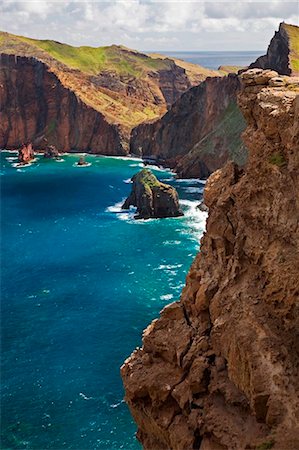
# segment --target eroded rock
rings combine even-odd
[[[132,177],[133,184],[131,193],[122,206],[123,209],[129,209],[131,205],[137,207],[137,214],[134,218],[138,219],[161,218],[182,216],[183,214],[180,208],[179,203],[178,195],[174,187],[160,182],[156,178],[149,169],[144,169]]]
[[[242,171],[233,162],[213,174],[205,185],[204,201],[209,209],[206,232],[201,242],[201,251],[196,257],[188,274],[180,301],[163,310],[159,319],[149,326],[143,338],[143,347],[132,354],[121,369],[126,392],[126,400],[138,426],[138,437],[146,450],[157,448],[166,449],[235,450],[263,448],[294,450],[299,448],[299,380],[298,376],[299,358],[298,338],[299,272],[299,89],[286,78],[286,83],[280,87],[272,84],[269,72],[251,72],[242,74],[243,80],[250,80],[250,84],[244,82],[238,103],[248,123],[243,138],[249,150],[249,162]]]

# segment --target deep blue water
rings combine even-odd
[[[139,449],[139,445],[134,436],[135,426],[124,402],[119,367],[135,347],[140,344],[142,331],[164,305],[178,298],[188,269],[196,252],[206,216],[194,208],[201,196],[203,184],[197,181],[174,181],[169,171],[155,171],[159,179],[166,179],[178,188],[185,214],[184,218],[144,221],[134,221],[131,214],[121,213],[118,204],[131,190],[128,180],[141,166],[140,161],[88,156],[91,166],[80,168],[74,166],[77,156],[64,156],[64,162],[49,161],[41,158],[32,166],[20,169],[12,167],[14,154],[2,153],[1,185],[2,315],[2,449]]]
[[[246,66],[255,61],[261,55],[265,54],[265,51],[259,51],[200,51],[185,52],[179,51],[159,51],[158,53],[170,56],[203,66],[214,70],[218,69],[220,65]]]

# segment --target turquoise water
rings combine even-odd
[[[1,173],[2,293],[2,449],[140,449],[134,436],[135,426],[123,400],[123,390],[118,367],[141,341],[141,332],[164,305],[178,298],[188,269],[198,248],[198,243],[204,227],[205,214],[195,209],[201,196],[203,184],[195,180],[175,181],[169,171],[154,171],[158,177],[176,186],[182,199],[182,206],[186,214],[184,218],[143,221],[134,221],[131,213],[120,213],[119,202],[130,192],[129,178],[140,169],[140,161],[88,156],[91,166],[81,168],[74,166],[78,156],[64,156],[64,161],[58,162],[39,158],[32,166],[19,169],[13,167],[15,154],[3,152]]]

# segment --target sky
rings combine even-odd
[[[0,30],[40,39],[51,39],[77,46],[83,45],[100,46],[114,44],[120,44],[143,51],[159,50],[170,51],[213,51],[266,50],[270,40],[281,21],[299,25],[299,1],[245,1],[241,0],[233,2],[226,1],[152,0],[95,0],[91,1],[61,0],[48,1],[38,0],[24,1],[0,0]]]

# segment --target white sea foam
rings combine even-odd
[[[203,188],[199,187],[193,187],[189,186],[191,187],[183,187],[183,189],[185,192],[192,193],[201,193],[203,192]]]
[[[170,270],[182,267],[182,264],[169,265],[161,264],[160,266],[154,269],[155,270]]]
[[[130,167],[140,167],[144,168],[144,167],[143,163],[136,164],[134,163],[135,164],[130,164]]]
[[[176,182],[181,183],[185,183],[189,184],[196,183],[205,184],[206,182],[206,180],[194,178],[182,179],[177,178],[176,181]]]
[[[91,166],[91,163],[87,162],[87,163],[82,164],[84,165],[80,165],[77,163],[73,164],[73,167],[79,167],[77,168],[87,167]]]
[[[123,198],[123,200],[113,205],[106,208],[106,212],[115,213],[120,220],[131,221],[129,222],[134,221],[135,223],[134,217],[136,213],[136,208],[131,206],[129,210],[124,210],[123,211],[122,206],[125,200],[125,198]]]
[[[181,241],[179,240],[167,240],[163,242],[163,245],[177,245],[181,244]]]
[[[131,184],[132,182],[131,178],[129,178],[122,181],[127,184]]]
[[[18,157],[6,157],[6,160],[10,162],[18,160]]]
[[[58,158],[60,159],[55,159],[56,162],[60,163],[66,161],[62,158]]]
[[[173,294],[167,294],[160,296],[160,299],[163,300],[167,301],[172,299],[173,298]]]
[[[13,162],[12,167],[17,168],[25,168],[31,166],[32,166],[32,162],[24,164],[20,163],[14,163]]]
[[[198,242],[201,237],[205,229],[206,224],[206,220],[208,216],[208,213],[200,210],[197,206],[198,206],[199,202],[195,201],[187,200],[181,200],[180,203],[183,208],[184,214],[188,221],[189,228],[194,237]],[[186,233],[186,231],[182,231],[182,233]]]
[[[94,155],[102,158],[108,158],[121,160],[130,161],[142,161],[142,159],[137,157],[129,156],[116,156],[98,155]]]

